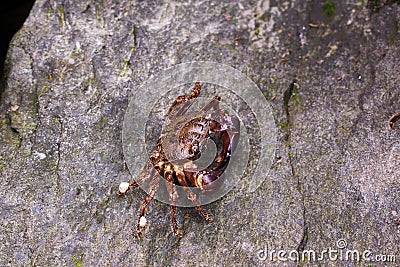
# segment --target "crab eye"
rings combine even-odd
[[[194,145],[193,144],[192,149],[193,154],[198,154],[200,152],[199,149],[198,145]]]

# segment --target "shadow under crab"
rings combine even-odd
[[[176,217],[176,202],[179,196],[176,186],[181,186],[186,196],[194,205],[196,209],[209,223],[214,219],[202,208],[197,195],[192,189],[197,188],[204,194],[210,193],[223,183],[221,176],[227,168],[232,154],[236,148],[239,141],[240,123],[239,119],[225,110],[219,108],[220,97],[216,96],[197,112],[187,112],[201,92],[200,82],[196,82],[189,96],[184,95],[178,96],[166,113],[167,121],[163,132],[158,140],[156,149],[151,155],[138,179],[133,179],[128,183],[120,183],[118,195],[122,195],[132,188],[136,188],[150,179],[147,195],[140,207],[137,225],[137,235],[142,238],[142,228],[146,225],[145,214],[147,206],[154,197],[160,185],[160,178],[163,177],[170,201],[170,219],[175,236],[182,237],[182,233],[179,229]],[[200,158],[208,138],[216,144],[216,154],[211,164],[202,169],[195,166],[194,161]]]

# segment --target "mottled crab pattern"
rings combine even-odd
[[[209,222],[213,221],[212,216],[202,208],[197,196],[191,188],[196,187],[205,193],[215,190],[217,186],[221,184],[217,181],[228,166],[232,154],[238,144],[240,127],[240,122],[236,116],[230,114],[225,110],[219,108],[220,97],[216,96],[197,112],[187,112],[201,92],[200,82],[196,82],[190,94],[178,96],[166,113],[167,118],[164,130],[157,143],[157,147],[150,157],[138,179],[133,179],[128,183],[121,183],[119,188],[118,195],[125,194],[129,189],[138,187],[150,178],[147,195],[140,207],[137,225],[137,235],[142,238],[142,229],[146,224],[145,213],[148,205],[155,195],[160,183],[160,177],[164,178],[170,202],[170,216],[172,228],[175,236],[182,237],[182,233],[179,229],[176,217],[176,202],[178,198],[177,185],[181,186],[187,197],[194,205],[197,211]],[[216,155],[212,163],[201,171],[186,166],[193,166],[192,162],[200,157],[204,146],[204,142],[208,139],[212,139],[216,145],[217,150]],[[152,175],[152,169],[157,171]]]

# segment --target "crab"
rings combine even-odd
[[[189,95],[178,96],[166,113],[166,121],[164,129],[158,140],[156,148],[151,155],[139,177],[128,182],[121,183],[117,195],[124,195],[128,190],[138,187],[150,179],[147,195],[140,206],[136,231],[139,238],[143,238],[142,230],[146,225],[147,221],[144,215],[150,202],[154,197],[159,187],[161,177],[165,178],[165,183],[170,203],[169,210],[172,229],[175,236],[180,238],[184,235],[179,229],[176,216],[176,203],[179,196],[176,187],[181,186],[187,197],[194,205],[199,214],[208,222],[212,222],[213,218],[201,205],[197,195],[192,189],[199,188],[200,192],[206,194],[221,186],[221,176],[227,167],[239,140],[240,124],[239,120],[235,115],[231,115],[225,110],[219,108],[220,97],[216,96],[198,111],[194,112],[187,112],[200,94],[201,88],[200,82],[196,82]],[[195,161],[200,158],[207,139],[211,139],[215,143],[217,152],[212,162],[206,168],[193,168]]]

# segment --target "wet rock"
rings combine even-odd
[[[255,265],[296,266],[296,255],[307,255],[301,260],[312,265],[324,254],[320,262],[325,266],[357,266],[356,260],[332,259],[322,252],[331,248],[345,253],[371,251],[372,255],[394,255],[398,252],[399,232],[399,144],[400,130],[387,127],[387,120],[399,110],[399,4],[391,0],[371,12],[371,4],[351,1],[327,1],[323,3],[262,1],[252,3],[226,2],[214,3],[206,1],[185,4],[123,1],[116,2],[60,1],[38,0],[29,17],[10,45],[3,79],[0,114],[0,195],[0,265],[147,265],[176,266]],[[178,208],[178,220],[184,234],[182,239],[174,238],[170,226],[167,205],[155,201],[149,206],[144,240],[139,240],[136,235],[137,211],[145,193],[138,188],[122,197],[116,196],[119,184],[139,174],[141,170],[129,172],[125,164],[121,139],[124,114],[131,96],[145,80],[166,68],[189,61],[214,61],[229,65],[241,71],[256,83],[272,107],[277,129],[277,142],[274,163],[261,186],[253,194],[243,190],[240,185],[221,199],[206,206],[214,217],[214,223],[207,223],[191,208]],[[278,258],[277,250],[285,252],[283,261]],[[253,179],[248,175],[242,179]]]

